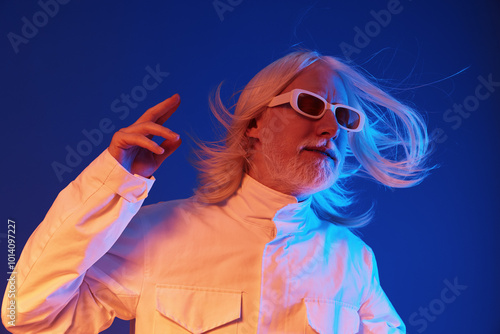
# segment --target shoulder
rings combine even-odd
[[[183,212],[196,210],[197,206],[195,202],[194,202],[192,198],[187,198],[183,199],[179,199],[160,202],[143,206],[138,212],[136,216],[138,219],[152,223],[159,221],[165,221],[173,216],[177,216],[182,215]]]
[[[357,266],[361,266],[371,270],[374,260],[374,253],[371,247],[367,244],[357,235],[347,227],[336,225],[325,221],[326,231],[326,244],[328,247],[332,247],[337,251],[342,250],[344,253],[347,259]]]
[[[209,205],[201,203],[194,198],[196,197],[189,197],[189,198],[160,202],[148,205],[142,207],[136,215],[135,219],[152,228],[161,226],[166,227],[175,225],[179,226],[181,224],[192,223],[201,217],[210,216],[213,211],[218,209],[216,205]]]

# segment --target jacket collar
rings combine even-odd
[[[277,236],[300,232],[311,228],[313,223],[316,219],[310,219],[310,216],[314,215],[311,208],[312,196],[303,201],[299,202],[296,197],[279,192],[262,184],[245,173],[240,187],[232,197],[228,199],[227,206],[230,210],[240,218],[250,223],[259,225],[263,227],[275,228]]]

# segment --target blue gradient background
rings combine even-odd
[[[374,19],[370,12],[387,9],[388,1],[242,1],[220,19],[211,1],[72,1],[60,7],[58,13],[15,53],[7,37],[9,31],[20,35],[23,15],[30,19],[41,7],[34,1],[2,1],[0,5],[0,86],[2,125],[2,216],[5,224],[0,230],[2,291],[7,278],[7,218],[16,221],[16,249],[18,256],[29,236],[43,218],[58,193],[107,147],[112,135],[108,134],[72,172],[64,174],[60,183],[51,166],[54,161],[64,163],[67,145],[74,148],[85,138],[81,131],[95,129],[103,118],[109,118],[116,129],[129,125],[147,109],[174,93],[181,94],[182,105],[166,124],[184,138],[183,144],[155,175],[157,181],[145,204],[190,196],[196,183],[196,172],[188,162],[193,145],[188,133],[207,140],[214,139],[213,120],[208,111],[207,96],[224,79],[223,94],[228,97],[243,86],[258,70],[292,50],[293,45],[317,50],[325,54],[343,56],[339,45],[343,42],[354,45],[355,26],[363,30]],[[376,252],[382,286],[412,333],[500,333],[499,315],[499,217],[499,142],[498,135],[500,86],[456,128],[442,118],[446,110],[474,95],[479,75],[500,83],[499,43],[499,1],[444,1],[402,0],[400,12],[352,58],[373,75],[393,87],[396,96],[409,102],[424,113],[430,129],[441,128],[448,139],[436,145],[431,163],[441,165],[419,187],[391,191],[368,180],[356,179],[355,188],[361,192],[356,210],[366,209],[375,200],[376,216],[372,224],[361,230],[362,237]],[[141,83],[148,67],[157,65],[170,75],[122,120],[111,110],[111,102]],[[468,287],[426,326],[410,322],[411,315],[439,299],[447,281],[455,281]],[[105,333],[128,333],[128,323],[117,319]]]

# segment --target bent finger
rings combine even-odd
[[[165,152],[154,157],[159,165],[160,164],[169,156],[181,145],[182,141],[183,140],[179,137],[176,141],[170,141],[166,140],[160,144],[161,148],[165,149],[164,150],[164,151]]]
[[[170,129],[156,123],[150,122],[144,122],[146,123],[134,124],[124,130],[124,132],[131,133],[138,133],[144,135],[150,139],[154,136],[158,136],[165,139],[176,140],[178,139],[179,135]]]
[[[162,147],[152,140],[142,135],[134,133],[122,133],[118,138],[117,136],[118,141],[117,146],[122,149],[125,150],[135,146],[143,148],[148,150],[156,154],[163,154],[165,150]]]

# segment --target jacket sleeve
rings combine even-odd
[[[360,317],[360,325],[359,334],[402,334],[406,333],[405,325],[399,316],[382,288],[380,284],[377,263],[373,251],[367,246],[364,255],[364,263],[367,267],[366,272],[370,274],[368,276],[369,282],[366,284],[367,288],[363,296],[363,300],[360,308],[358,312]]]
[[[3,301],[2,310],[2,320],[7,329],[13,333],[97,333],[110,326],[115,316],[125,319],[135,318],[135,310],[142,286],[143,260],[143,232],[139,221],[130,222],[141,206],[154,182],[154,178],[148,179],[128,173],[106,150],[59,194],[42,222],[30,237],[11,276]]]

